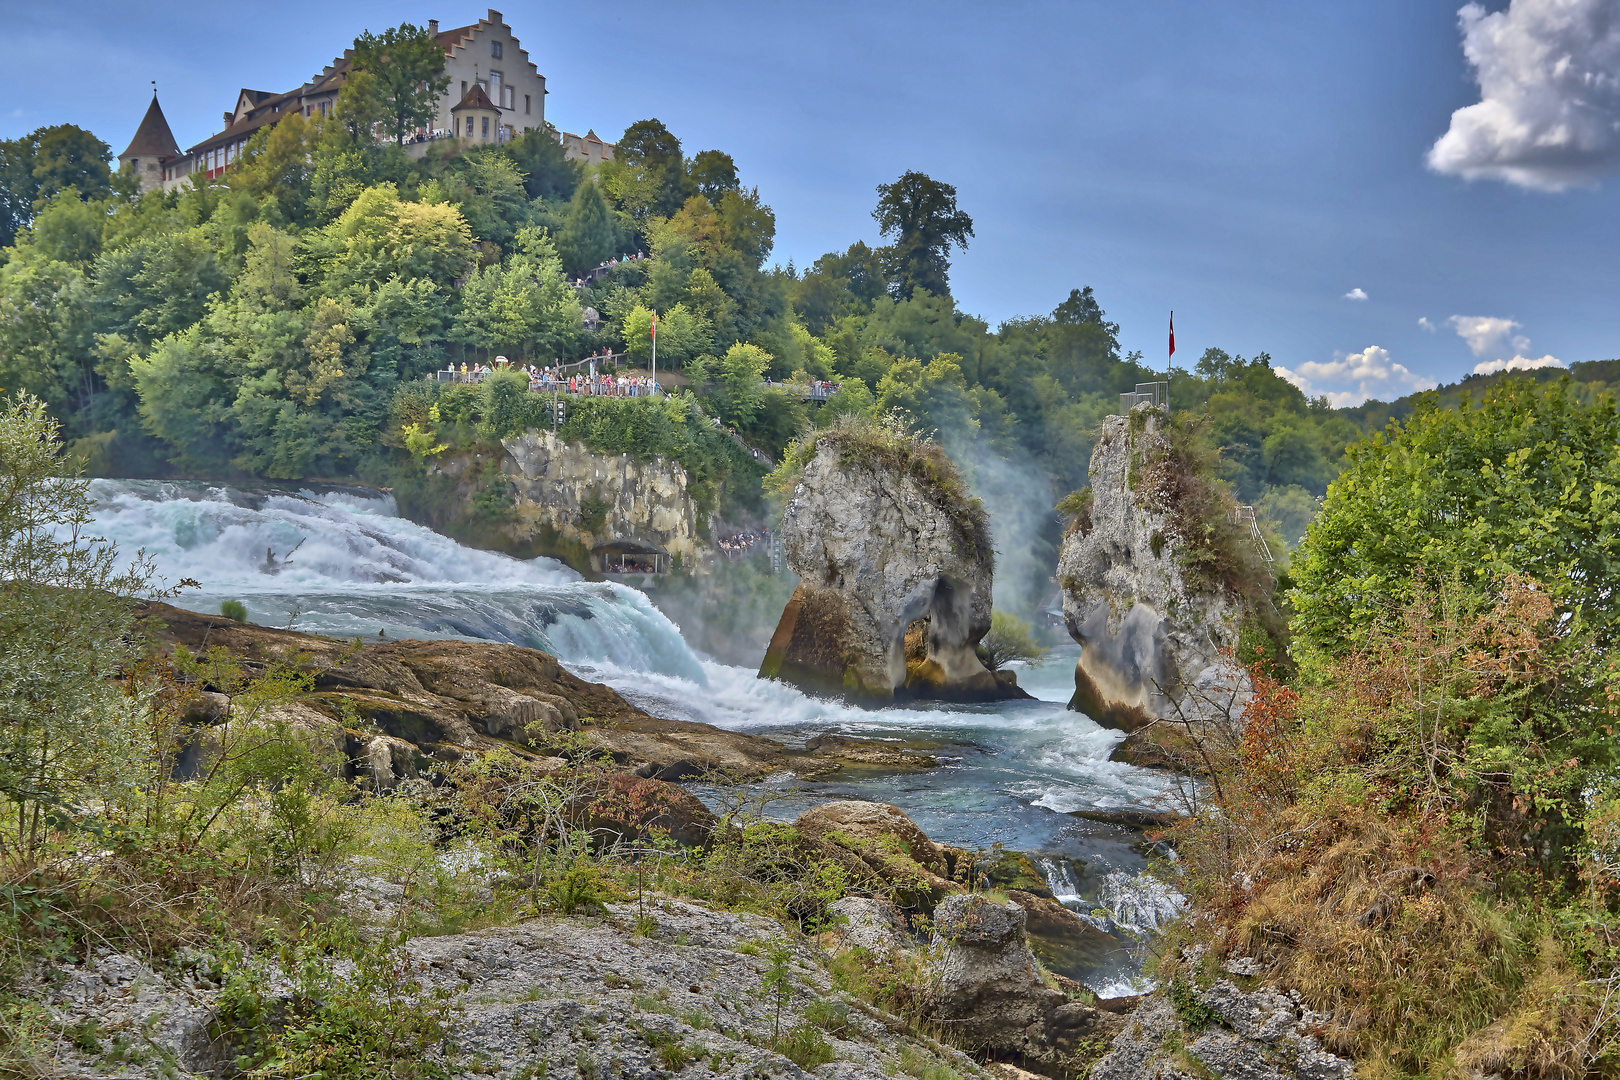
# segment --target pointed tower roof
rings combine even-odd
[[[119,156],[120,160],[135,156],[161,158],[176,156],[181,152],[158,102],[155,90],[153,99],[128,148]]]
[[[496,110],[496,106],[491,101],[480,83],[474,80],[461,101],[452,108],[452,112],[468,109],[475,109]]]

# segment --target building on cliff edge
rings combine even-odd
[[[419,157],[435,139],[454,137],[474,143],[503,142],[529,130],[554,131],[569,158],[593,163],[612,159],[615,147],[590,133],[585,137],[556,132],[545,120],[546,80],[497,10],[489,8],[486,18],[466,26],[440,32],[437,20],[429,20],[428,28],[445,52],[445,73],[450,80],[434,118],[407,138],[406,153]],[[132,141],[118,159],[120,167],[135,172],[143,192],[218,178],[238,161],[251,136],[293,114],[309,118],[330,116],[349,70],[353,50],[348,50],[303,85],[281,93],[241,88],[232,109],[223,112],[223,129],[182,152],[154,95]]]

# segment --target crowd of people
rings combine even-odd
[[[451,365],[439,373],[439,381],[479,383],[497,370],[512,370],[528,375],[530,391],[591,396],[629,397],[655,396],[663,390],[661,384],[649,376],[579,370],[571,371],[561,365],[509,365],[503,357],[498,357],[494,366],[481,363]],[[603,361],[614,359],[612,354],[604,354]]]
[[[733,558],[746,554],[757,545],[767,545],[773,534],[771,530],[750,531],[737,533],[717,540],[717,547],[722,555]]]
[[[648,257],[639,250],[631,254],[623,254],[615,258],[610,258],[591,271],[576,279],[570,279],[570,284],[576,288],[583,288],[587,286],[598,277],[610,272],[621,264],[640,261]]]

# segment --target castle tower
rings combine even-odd
[[[166,160],[180,156],[180,150],[158,102],[155,87],[152,101],[128,148],[117,157],[121,168],[130,168],[138,176],[141,193],[162,188],[164,179],[163,164]]]
[[[465,143],[474,144],[502,141],[501,129],[502,121],[501,111],[495,106],[476,77],[459,103],[452,107],[453,134]]]

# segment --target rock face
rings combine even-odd
[[[622,544],[632,552],[638,550],[678,557],[688,566],[699,565],[704,548],[698,534],[696,509],[687,492],[688,476],[681,464],[661,458],[643,462],[626,455],[603,455],[558,439],[549,432],[532,430],[503,441],[508,456],[501,468],[516,492],[512,537],[518,544],[533,543],[546,531],[595,552],[604,545]],[[606,571],[599,554],[592,557],[592,569]]]
[[[909,697],[985,700],[1023,695],[1012,681],[998,679],[979,661],[974,648],[990,628],[994,555],[982,509],[968,497],[954,470],[938,449],[894,438],[875,448],[836,428],[820,437],[785,513],[781,533],[787,565],[802,579],[780,620],[761,669],[761,677],[780,678],[808,690],[879,702]],[[914,658],[907,663],[907,630],[924,621]]]
[[[676,900],[649,900],[640,930],[637,904],[610,905],[605,918],[542,918],[508,928],[411,940],[401,950],[402,965],[428,990],[449,995],[451,1036],[446,1072],[457,1077],[658,1077],[674,1075],[689,1064],[693,1074],[737,1079],[807,1076],[778,1050],[777,1033],[804,1031],[813,1005],[831,1061],[814,1074],[844,1080],[886,1080],[900,1055],[931,1068],[972,1076],[977,1068],[964,1054],[895,1031],[898,1021],[852,1001],[845,1003],[804,938],[784,938],[781,926],[760,916],[717,912]],[[181,1080],[226,1074],[237,1047],[211,1036],[210,1025],[219,1018],[219,975],[200,962],[160,972],[132,957],[113,953],[83,965],[33,973],[21,989],[41,999],[50,1021],[35,1048],[53,1067],[48,1075],[171,1076]],[[776,1001],[763,992],[767,950],[781,943],[791,948],[791,983],[777,1016]]]
[[[254,676],[273,664],[301,667],[313,675],[313,694],[284,707],[296,727],[330,727],[351,717],[362,725],[341,731],[356,776],[380,791],[421,775],[433,760],[443,761],[502,743],[525,746],[532,732],[574,730],[588,717],[593,736],[627,774],[674,782],[718,768],[742,780],[755,780],[786,769],[804,777],[832,771],[863,759],[861,741],[833,742],[824,750],[790,751],[777,742],[694,722],[658,719],[629,704],[613,689],[577,678],[544,651],[497,643],[407,640],[361,645],[309,634],[250,625],[150,602],[140,614],[162,622],[161,640],[197,651],[222,645]],[[224,718],[229,699],[206,690],[193,706],[189,721],[202,730]],[[198,739],[190,756],[206,754],[207,739]],[[892,758],[907,753],[874,744]],[[926,755],[912,754],[922,768],[932,762]],[[198,764],[184,759],[180,771]]]
[[[1093,505],[1063,542],[1057,572],[1067,629],[1083,649],[1076,667],[1076,692],[1069,705],[1103,725],[1131,732],[1161,718],[1209,719],[1214,711],[1241,706],[1251,692],[1246,673],[1227,658],[1237,643],[1241,609],[1223,593],[1193,588],[1178,561],[1182,546],[1162,494],[1140,478],[1150,460],[1167,447],[1165,412],[1143,405],[1124,416],[1106,417],[1089,466]]]
[[[1327,1019],[1301,1006],[1297,997],[1266,988],[1246,993],[1226,978],[1207,988],[1195,990],[1200,1022],[1189,1026],[1166,996],[1157,993],[1146,998],[1116,1037],[1109,1054],[1096,1063],[1089,1080],[1163,1080],[1195,1074],[1263,1080],[1352,1080],[1354,1063],[1322,1049],[1312,1031]]]
[[[930,966],[931,1015],[975,1049],[1037,1065],[1055,1075],[1067,1075],[1086,1064],[1089,1047],[1118,1033],[1123,1018],[1070,999],[1064,992],[1046,983],[1040,975],[1026,938],[1026,911],[1017,903],[998,904],[980,895],[955,895],[941,902],[935,913],[935,955]]]

